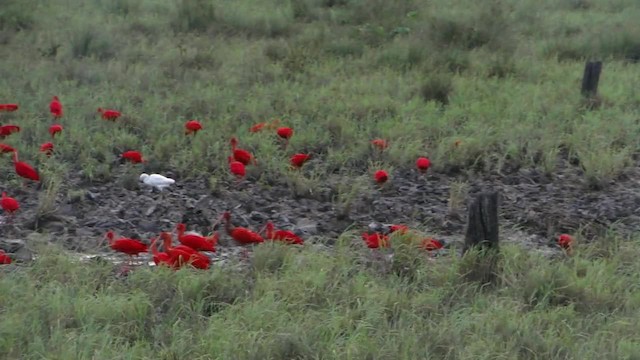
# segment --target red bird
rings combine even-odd
[[[209,269],[212,260],[207,256],[185,245],[172,246],[172,235],[166,232],[162,232],[160,235],[164,242],[165,251],[169,254],[170,260],[174,267],[179,268],[186,264],[188,264],[198,269]]]
[[[8,145],[1,143],[0,144],[0,154],[5,153],[9,153],[17,151],[12,147]]]
[[[233,156],[229,156],[228,159],[230,172],[237,177],[238,181],[245,177],[246,173],[245,165],[241,162],[234,160]]]
[[[142,154],[138,151],[127,151],[123,153],[122,152],[121,157],[124,159],[130,161],[130,162],[135,164],[137,163],[141,163],[146,161],[147,160],[143,159]]]
[[[232,227],[231,220],[230,221],[231,216],[230,212],[226,211],[222,216],[225,222],[225,230],[229,236],[230,236],[237,242],[241,244],[248,244],[261,243],[265,241],[262,236],[255,232],[243,227]]]
[[[309,160],[310,156],[311,155],[298,153],[299,154],[294,154],[290,159],[290,164],[295,168],[301,168],[304,164],[305,162]]]
[[[444,243],[442,241],[431,238],[426,238],[422,240],[420,247],[426,250],[427,251],[432,251],[441,249],[444,247]]]
[[[12,103],[8,104],[0,104],[0,112],[12,112],[18,110],[19,107],[18,104],[15,104]]]
[[[251,127],[249,131],[252,133],[256,133],[261,131],[266,128],[271,129],[277,127],[280,121],[279,119],[275,119],[269,123],[265,122],[258,123],[252,126]]]
[[[54,144],[51,142],[45,142],[47,143],[43,143],[40,147],[40,152],[44,153],[46,156],[50,157],[53,153],[54,148]]]
[[[50,112],[54,118],[59,118],[63,116],[63,110],[62,105],[57,96],[53,96],[53,97],[49,105],[49,108]]]
[[[381,185],[385,183],[388,179],[388,173],[384,170],[379,170],[375,172],[374,177],[375,182]]]
[[[559,234],[557,241],[559,246],[563,249],[569,252],[572,250],[574,239],[571,235],[567,234],[561,234],[560,236]]]
[[[14,198],[7,196],[6,192],[2,192],[2,196],[0,200],[0,207],[11,216],[20,208],[19,202]]]
[[[233,157],[236,161],[241,162],[244,166],[249,165],[252,160],[255,166],[257,162],[253,156],[249,151],[243,149],[237,148],[237,139],[233,136],[230,140],[231,148],[232,146]]]
[[[387,141],[383,139],[378,138],[371,141],[371,144],[376,147],[381,151],[382,151],[388,147],[388,143]]]
[[[266,229],[266,238],[270,240],[276,240],[285,242],[291,244],[295,244],[302,245],[304,244],[304,240],[291,231],[285,230],[274,230],[274,224],[270,221],[268,221],[264,229]]]
[[[431,163],[429,159],[425,157],[419,157],[416,161],[416,166],[419,172],[424,173],[428,170],[431,165]]]
[[[408,226],[404,225],[399,225],[395,224],[390,226],[389,233],[392,233],[397,232],[402,235],[406,234],[409,230]]]
[[[97,112],[101,113],[101,115],[102,119],[107,120],[114,121],[121,116],[120,112],[115,110],[98,108]]]
[[[388,236],[380,233],[367,234],[366,232],[362,234],[362,240],[366,243],[367,247],[372,249],[376,248],[385,247],[389,247],[390,244]]]
[[[215,247],[218,241],[219,237],[219,233],[214,233],[211,237],[206,237],[195,234],[185,234],[186,229],[186,225],[182,223],[178,223],[176,228],[179,242],[184,245],[192,248],[197,251],[207,251],[214,252],[216,251]]]
[[[285,148],[287,147],[290,139],[293,135],[293,129],[289,127],[281,127],[277,129],[277,135],[285,141]]]
[[[60,133],[63,129],[62,125],[58,124],[54,124],[49,127],[49,134],[50,134],[52,138],[54,138],[56,134]]]
[[[2,139],[14,133],[20,132],[21,130],[20,126],[14,125],[3,125],[5,126],[0,126],[0,139]]]
[[[200,122],[196,120],[190,120],[185,123],[185,135],[189,135],[191,134],[196,135],[198,131],[202,130],[202,126]]]
[[[13,159],[15,171],[17,175],[26,179],[36,181],[36,182],[40,180],[38,172],[31,166],[24,162],[18,161],[18,152],[14,151],[13,155]]]
[[[150,249],[154,263],[158,266],[163,265],[168,265],[173,268],[173,262],[172,264],[171,258],[169,254],[165,252],[160,252],[157,250],[156,241],[157,243],[157,238],[152,238],[151,240],[151,244]]]
[[[108,240],[110,247],[115,251],[123,253],[129,256],[129,262],[132,256],[139,256],[140,253],[148,252],[148,246],[144,243],[136,239],[124,238],[115,239],[115,233],[109,229],[105,236]]]
[[[0,264],[4,264],[7,265],[12,263],[12,261],[11,257],[2,250],[0,248]]]

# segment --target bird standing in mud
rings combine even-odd
[[[2,196],[0,199],[0,206],[3,210],[3,211],[8,213],[9,215],[10,222],[14,221],[13,220],[14,214],[20,207],[19,203],[15,198],[7,196],[6,192],[2,192]]]
[[[175,180],[164,176],[159,174],[153,174],[149,175],[149,174],[144,173],[140,175],[139,180],[141,182],[145,185],[151,187],[153,191],[154,188],[161,192],[166,188],[170,186],[175,183]]]

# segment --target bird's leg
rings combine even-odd
[[[248,249],[246,247],[242,247],[241,253],[240,253],[242,258],[246,260],[250,259],[249,258]]]

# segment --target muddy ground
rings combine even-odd
[[[309,242],[330,244],[347,229],[364,231],[370,222],[407,224],[451,242],[462,242],[465,228],[467,203],[472,195],[484,190],[498,189],[501,194],[500,216],[503,228],[503,241],[515,241],[532,248],[550,248],[555,236],[562,232],[573,233],[584,225],[587,239],[613,224],[622,232],[629,233],[640,229],[640,219],[636,210],[640,207],[639,171],[635,167],[602,190],[591,190],[576,167],[564,163],[551,177],[534,170],[514,169],[506,173],[481,176],[456,172],[454,168],[443,172],[431,171],[425,179],[413,170],[400,171],[393,174],[392,182],[384,190],[378,190],[371,184],[371,192],[360,192],[348,211],[333,201],[337,193],[336,186],[330,181],[311,195],[296,198],[288,185],[282,184],[265,187],[247,180],[237,190],[230,186],[223,186],[221,191],[214,193],[209,189],[208,179],[185,181],[169,172],[164,175],[175,176],[177,184],[163,196],[144,187],[128,190],[115,183],[84,185],[79,177],[68,179],[57,200],[57,210],[52,215],[37,217],[38,192],[32,184],[26,189],[12,189],[11,194],[21,202],[21,209],[11,224],[0,225],[1,239],[25,239],[33,232],[48,234],[52,240],[70,250],[85,253],[108,251],[103,237],[107,230],[115,230],[119,235],[147,240],[161,232],[173,230],[177,222],[186,222],[188,229],[208,234],[224,210],[231,209],[235,225],[259,229],[270,219],[277,227],[295,230]],[[450,187],[461,181],[469,182],[468,194],[454,212],[449,210]],[[227,236],[222,235],[218,255],[235,247]],[[85,191],[71,199],[66,195],[69,189]]]

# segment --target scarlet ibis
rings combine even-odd
[[[49,134],[50,134],[52,138],[54,138],[56,134],[60,133],[63,129],[62,125],[58,124],[54,124],[49,127]]]
[[[0,154],[5,153],[11,153],[16,151],[14,148],[8,145],[1,143],[0,144]]]
[[[148,252],[148,246],[144,243],[139,240],[128,238],[123,238],[115,239],[115,233],[109,229],[105,236],[107,239],[111,248],[115,251],[123,253],[129,256],[129,262],[131,262],[132,256],[139,256],[140,253]]]
[[[243,149],[237,148],[237,143],[238,141],[236,137],[232,137],[230,141],[232,149],[233,157],[236,161],[241,162],[244,166],[249,165],[252,160],[255,166],[257,162],[253,156],[249,151]]]
[[[309,160],[310,156],[311,155],[299,153],[298,154],[294,154],[290,159],[290,164],[295,168],[300,168]]]
[[[150,252],[151,250],[153,260],[154,262],[157,266],[162,265],[168,265],[173,268],[173,263],[171,262],[171,258],[169,254],[165,252],[159,252],[157,249],[156,243],[158,239],[156,238],[152,238],[151,241]]]
[[[293,129],[289,127],[281,127],[277,129],[277,135],[285,141],[285,149],[288,145],[289,141],[293,135]]]
[[[135,151],[131,150],[132,151],[127,151],[121,154],[121,158],[122,158],[131,162],[132,163],[136,164],[137,163],[141,163],[146,161],[147,160],[143,159],[142,155],[139,151]]]
[[[63,110],[62,105],[58,97],[59,96],[53,96],[53,97],[49,105],[49,108],[50,112],[54,118],[61,118],[63,115]]]
[[[385,183],[388,179],[388,173],[384,170],[379,170],[374,173],[374,178],[375,182],[381,185]]]
[[[2,125],[4,126],[0,126],[0,139],[2,139],[14,133],[20,132],[21,128],[19,126],[15,125]]]
[[[231,221],[231,214],[229,211],[225,211],[222,216],[222,218],[225,222],[225,230],[229,236],[233,238],[237,242],[241,244],[252,244],[265,242],[264,241],[263,237],[257,233],[253,231],[243,227],[238,227],[232,226]]]
[[[194,267],[200,269],[209,269],[211,261],[209,257],[185,245],[172,246],[172,237],[170,233],[162,232],[160,235],[164,242],[165,251],[169,254],[171,261],[176,267],[180,267],[185,264],[189,264]]]
[[[43,143],[40,147],[40,152],[45,154],[46,156],[50,157],[53,153],[54,148],[54,144],[51,142],[45,142],[47,143]]]
[[[7,265],[12,263],[12,261],[11,257],[2,250],[0,248],[0,264],[4,264]]]
[[[18,152],[14,150],[13,155],[13,159],[15,171],[17,175],[21,177],[26,179],[31,180],[38,182],[40,179],[38,172],[34,168],[28,164],[24,162],[18,161]]]
[[[4,211],[8,213],[11,219],[13,219],[14,213],[19,210],[20,206],[18,201],[15,198],[7,196],[6,192],[2,192],[2,196],[0,200],[0,206],[3,210]]]
[[[422,239],[420,247],[427,251],[432,251],[442,249],[444,246],[444,242],[429,237],[429,238]]]
[[[185,123],[185,135],[189,135],[191,134],[196,135],[198,131],[202,130],[202,126],[200,122],[196,120],[190,120]]]
[[[209,237],[206,237],[191,233],[185,233],[186,229],[186,225],[182,223],[178,223],[176,228],[177,232],[178,239],[180,243],[193,249],[197,251],[207,251],[214,252],[216,251],[215,247],[219,238],[219,233],[215,232],[214,234]]]
[[[366,233],[362,233],[362,238],[368,248],[372,248],[389,247],[390,244],[388,236],[377,232],[371,234],[364,232]]]
[[[246,173],[245,165],[243,163],[236,160],[231,156],[229,156],[228,159],[230,172],[237,177],[238,181],[245,177]]]
[[[17,111],[19,107],[18,104],[10,103],[8,104],[0,104],[0,112],[10,112]]]
[[[102,114],[101,115],[102,119],[107,120],[114,121],[121,116],[121,113],[118,111],[110,109],[106,109],[106,110],[99,107],[97,111]]]
[[[279,119],[275,119],[270,122],[264,122],[258,123],[252,126],[251,125],[250,132],[252,133],[256,133],[261,131],[264,129],[273,129],[277,127],[280,121]]]
[[[392,224],[389,229],[389,233],[391,233],[398,232],[398,233],[403,235],[406,234],[409,230],[408,226],[404,225],[394,224]]]
[[[557,242],[560,247],[568,253],[570,254],[572,250],[574,239],[571,235],[567,234],[560,234],[558,237]]]
[[[372,140],[371,143],[372,145],[382,151],[388,147],[388,143],[386,140],[379,138]]]
[[[304,240],[291,231],[285,230],[275,230],[274,224],[270,221],[268,221],[264,228],[266,231],[266,239],[282,241],[291,244],[297,244],[301,245],[304,244]]]
[[[153,174],[149,175],[149,174],[144,173],[140,175],[139,180],[144,184],[160,191],[161,192],[166,188],[175,183],[175,180],[164,176],[159,174]]]
[[[419,157],[416,161],[416,166],[419,172],[424,173],[428,170],[431,165],[431,163],[429,159],[425,157]]]

